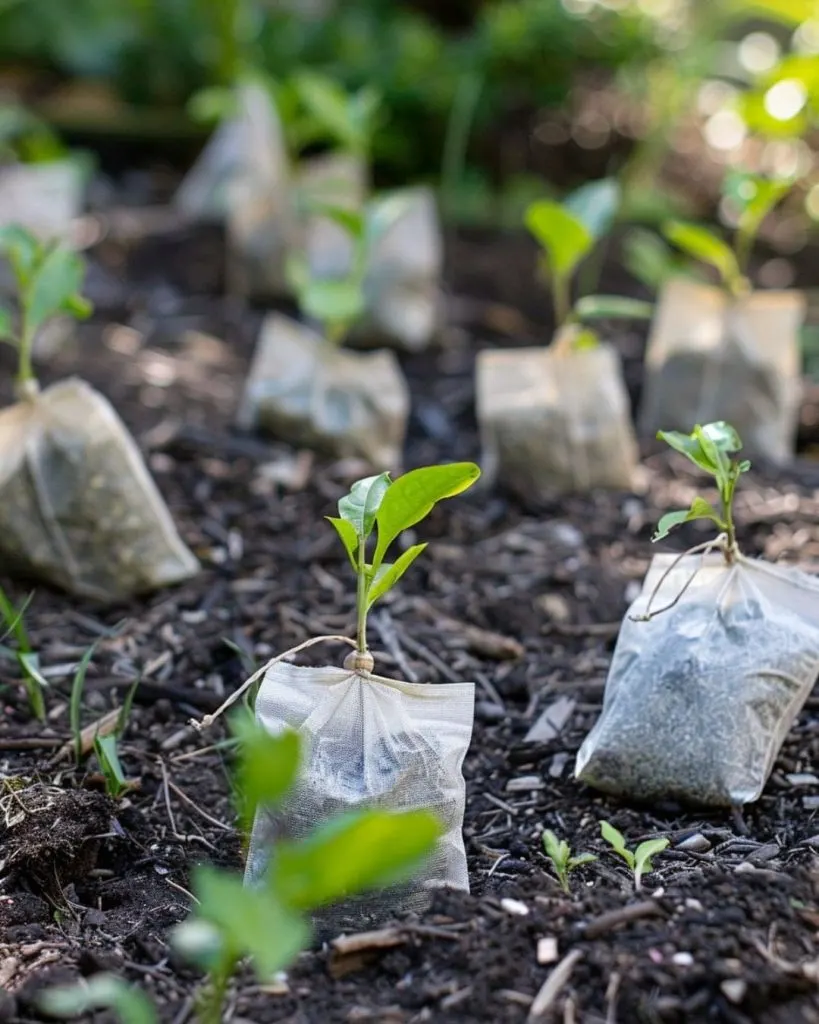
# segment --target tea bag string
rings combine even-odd
[[[357,643],[348,637],[337,635],[325,635],[311,638],[271,659],[241,684],[223,703],[215,712],[205,715],[201,720],[189,719],[189,724],[199,731],[209,728],[215,721],[219,717],[243,695],[250,686],[266,673],[269,668],[288,657],[321,642],[330,641],[345,643],[355,649]]]
[[[652,590],[647,603],[645,613],[628,617],[633,621],[640,622],[648,622],[654,617],[669,611],[679,602],[690,586],[703,565],[705,556],[713,550],[720,550],[724,553],[728,551],[728,535],[722,532],[716,538],[690,548],[678,555],[662,574]],[[655,611],[651,611],[651,605],[666,579],[686,556],[701,553],[700,564],[695,568],[678,593],[668,604]]]

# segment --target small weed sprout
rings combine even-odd
[[[690,434],[673,431],[659,431],[657,437],[685,456],[700,469],[714,477],[719,494],[720,504],[719,510],[699,495],[694,498],[689,509],[667,513],[661,517],[653,541],[664,539],[677,525],[696,520],[711,520],[725,537],[724,555],[730,563],[737,553],[736,534],[733,516],[733,499],[737,483],[741,475],[750,469],[751,461],[732,457],[741,450],[742,442],[736,430],[723,420],[702,426],[697,425]]]
[[[294,75],[285,83],[290,86],[313,125],[304,125],[302,130],[312,127],[312,136],[307,140],[328,139],[338,148],[350,153],[365,161],[370,159],[381,103],[381,96],[377,90],[367,86],[348,94],[341,84],[331,77],[312,70],[304,70]]]
[[[794,183],[793,179],[769,179],[746,172],[736,171],[728,175],[723,183],[723,196],[736,211],[737,225],[732,246],[727,243],[708,227],[679,221],[669,221],[662,226],[663,233],[675,245],[693,259],[708,264],[716,270],[724,287],[734,296],[739,297],[750,291],[751,287],[747,277],[748,264],[753,244],[764,219],[774,207],[790,190]]]
[[[45,721],[46,713],[44,694],[48,688],[48,684],[40,669],[39,655],[34,649],[24,622],[24,616],[34,594],[28,597],[20,608],[16,608],[1,587],[0,589],[0,618],[5,628],[0,645],[0,656],[4,656],[16,662],[23,675],[23,682],[32,714],[40,721]],[[6,640],[10,636],[14,638],[15,645],[13,649],[3,645],[2,640]]]
[[[582,853],[572,857],[570,846],[565,840],[559,840],[554,832],[548,829],[543,832],[542,840],[545,853],[552,863],[558,882],[565,893],[570,893],[569,880],[569,875],[576,868],[595,861],[599,858],[589,853]]]
[[[615,217],[620,198],[620,191],[615,181],[605,179],[580,188],[563,203],[542,199],[531,203],[525,214],[525,225],[541,247],[540,270],[551,282],[556,330],[570,324],[582,325],[591,320],[606,318],[646,319],[651,317],[653,308],[649,303],[618,296],[604,295],[585,296],[572,305],[571,296],[571,281],[580,264],[591,252],[597,240],[608,231]],[[599,343],[596,333],[587,326],[573,337],[572,349],[595,347]]]
[[[402,532],[416,525],[428,515],[437,502],[463,492],[477,480],[480,474],[480,468],[471,462],[414,469],[392,482],[388,472],[363,479],[354,484],[349,494],[338,502],[339,517],[328,517],[341,539],[356,577],[357,656],[371,663],[367,642],[367,616],[374,604],[392,588],[426,547],[425,543],[412,545],[392,562],[385,561],[389,548]],[[367,552],[368,542],[375,529],[377,538],[371,562]]]
[[[90,303],[80,294],[85,272],[85,263],[78,254],[57,242],[43,243],[32,233],[18,226],[0,227],[0,254],[9,260],[17,288],[17,314],[4,307],[0,307],[0,339],[13,347],[19,353],[15,383],[18,396],[22,397],[36,392],[37,387],[32,364],[32,348],[37,331],[50,319],[63,313],[79,319],[88,317],[92,310]]]
[[[635,889],[639,890],[641,886],[642,875],[653,870],[652,860],[654,856],[666,849],[670,843],[666,837],[643,841],[633,852],[627,848],[624,836],[616,828],[606,821],[600,823],[602,837],[625,862],[633,873]]]
[[[308,943],[310,935],[309,913],[358,893],[406,880],[432,849],[440,833],[440,823],[427,811],[402,812],[366,811],[333,819],[302,840],[278,842],[262,887],[247,889],[238,875],[211,867],[202,867],[194,872],[193,887],[198,903],[193,917],[176,928],[172,942],[179,952],[208,972],[211,981],[200,997],[198,1018],[202,1024],[221,1024],[223,1001],[231,978],[242,958],[249,956],[260,979],[270,980],[287,967]],[[295,781],[300,759],[299,735],[289,731],[274,737],[259,727],[244,712],[233,720],[233,730],[240,740],[236,789],[241,793],[240,818],[246,827],[252,822],[257,806],[272,808],[281,802]]]

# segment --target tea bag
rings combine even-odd
[[[781,464],[793,456],[801,393],[799,332],[806,308],[803,294],[793,291],[757,291],[736,299],[721,289],[682,278],[669,281],[661,294],[646,353],[646,375],[640,422],[640,431],[653,437],[659,429],[692,430],[695,425],[724,419],[736,427],[748,454],[762,456]]]
[[[372,353],[351,352],[330,343],[304,325],[278,314],[269,314],[264,321],[238,415],[238,425],[244,429],[260,429],[293,444],[316,448],[338,457],[356,456],[365,458],[377,469],[399,469],[410,405],[407,385],[394,354],[385,350]]]
[[[581,349],[566,348],[564,335],[551,347],[486,351],[479,354],[477,368],[477,413],[482,442],[484,476],[505,486],[526,499],[541,499],[556,491],[585,491],[596,487],[629,489],[638,454],[618,352],[607,344]]]
[[[39,164],[17,164],[0,167],[0,226],[16,224],[28,229],[43,239],[65,239],[69,234],[73,222],[82,212],[84,185],[83,169],[76,160],[67,159]]]
[[[433,190],[419,187],[388,194],[373,200],[370,205],[369,216],[375,227],[377,237],[364,286],[367,303],[367,317],[359,334],[410,351],[419,351],[429,344],[440,324],[442,307],[441,280],[443,265],[443,239]],[[383,232],[378,227],[380,219],[386,223]]]
[[[262,299],[282,296],[289,293],[285,272],[287,252],[295,240],[296,227],[290,192],[290,178],[283,129],[270,96],[264,86],[254,81],[238,87],[237,147],[241,155],[227,186],[227,222],[230,286],[232,291],[245,297]]]
[[[223,121],[210,138],[194,164],[188,172],[173,197],[173,206],[187,217],[195,220],[221,223],[227,216],[229,208],[229,192],[231,184],[240,173],[244,162],[248,159],[250,150],[247,144],[252,138],[247,123],[238,118]]]
[[[5,571],[33,576],[60,586],[72,593],[112,602],[188,578],[198,571],[198,562],[179,538],[169,513],[134,442],[109,402],[83,381],[73,377],[0,411],[0,563]]]
[[[345,278],[352,270],[355,243],[349,232],[331,218],[309,211],[312,203],[354,212],[363,211],[367,187],[367,167],[359,157],[343,153],[330,153],[306,161],[300,170],[296,203],[301,213],[300,219],[303,244],[311,275],[317,279]]]
[[[603,791],[643,801],[673,799],[699,805],[738,806],[758,799],[789,729],[811,691],[819,671],[819,581],[795,569],[737,556],[730,566],[721,555],[662,555],[653,559],[642,590],[623,621],[606,684],[602,714],[577,753],[576,777]],[[647,612],[648,605],[658,613],[648,621],[634,621]]]
[[[275,736],[288,727],[296,730],[303,741],[304,757],[296,785],[281,808],[257,811],[248,852],[245,879],[247,885],[260,885],[279,839],[301,839],[336,815],[366,809],[401,811],[428,809],[440,818],[444,830],[436,850],[413,880],[387,890],[361,896],[316,915],[320,934],[361,931],[397,913],[423,910],[429,904],[431,886],[447,885],[468,892],[469,884],[462,830],[466,790],[461,768],[471,737],[474,709],[474,685],[470,683],[434,685],[414,684],[334,667],[306,668],[280,662],[267,671],[256,700],[256,721]]]

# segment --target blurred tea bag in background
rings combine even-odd
[[[659,429],[691,431],[695,425],[723,419],[731,423],[742,437],[745,452],[782,463],[793,457],[801,394],[800,330],[806,307],[804,296],[796,291],[756,291],[736,299],[718,288],[677,277],[663,287],[649,340],[645,364],[646,374],[639,425],[643,434],[653,437]]]
[[[167,508],[146,467],[137,446],[110,403],[84,381],[72,377],[0,411],[0,557],[4,570],[49,581],[72,593],[107,601],[116,601],[189,578],[199,570],[198,561],[180,539]]]
[[[303,247],[311,274],[316,279],[342,278],[350,273],[355,255],[355,238],[331,217],[315,211],[315,206],[324,206],[359,214],[363,213],[368,187],[366,162],[354,155],[340,152],[332,152],[304,162],[299,171],[298,185],[294,199],[297,208]]]
[[[556,491],[587,491],[595,488],[630,489],[638,454],[619,355],[610,344],[574,349],[566,346],[577,327],[568,326],[551,347],[485,351],[477,357],[477,412],[482,442],[483,472],[490,482],[496,481],[526,499],[541,499]]]
[[[269,314],[264,321],[237,418],[240,428],[262,430],[293,444],[314,448],[338,457],[363,456],[375,469],[399,471],[409,411],[409,390],[394,353],[384,350],[371,353],[353,352],[334,345],[307,327],[280,314]]]

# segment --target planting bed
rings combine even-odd
[[[437,510],[423,530],[430,552],[371,621],[371,638],[379,671],[421,681],[476,680],[478,701],[474,736],[467,761],[466,843],[473,895],[438,893],[431,910],[381,937],[381,947],[345,955],[325,949],[303,954],[284,986],[263,990],[247,971],[234,986],[226,1021],[522,1022],[550,973],[555,991],[541,1019],[570,1022],[709,1021],[803,1024],[819,1021],[819,876],[815,868],[819,845],[819,695],[808,699],[762,798],[741,820],[727,813],[622,805],[572,781],[573,755],[597,715],[618,624],[648,564],[652,529],[662,511],[688,505],[696,482],[676,460],[647,452],[639,493],[557,498],[535,510],[479,489]],[[0,722],[0,863],[0,990],[0,1020],[39,1021],[34,998],[44,984],[111,969],[142,986],[155,997],[163,1023],[192,1021],[196,976],[168,952],[167,930],[188,913],[188,870],[201,860],[239,868],[242,846],[233,824],[225,754],[210,747],[224,735],[220,726],[201,736],[187,722],[215,708],[258,662],[315,634],[350,631],[355,607],[349,567],[332,529],[322,520],[362,467],[325,461],[231,432],[231,421],[261,315],[216,297],[221,278],[219,238],[171,235],[131,256],[127,288],[117,283],[111,251],[92,270],[89,290],[99,313],[43,374],[46,381],[76,371],[111,398],[147,453],[153,473],[204,572],[183,587],[104,611],[39,588],[27,614],[32,640],[53,675],[47,726],[31,721],[19,690],[5,689]],[[404,360],[414,400],[407,466],[479,456],[473,409],[473,368],[477,347],[549,338],[545,297],[514,290],[531,281],[531,250],[488,238],[450,246],[450,326],[443,347]],[[746,552],[815,565],[819,559],[819,469],[806,460],[785,473],[754,468],[737,498],[738,539]],[[134,790],[119,806],[105,798],[99,779],[58,756],[68,733],[67,691],[76,660],[95,639],[99,645],[88,677],[85,722],[103,715],[142,676],[121,758]],[[670,845],[636,895],[628,872],[599,839],[599,820],[610,820],[634,844],[645,837],[668,836]],[[572,874],[570,897],[554,881],[539,838],[544,826],[600,859]],[[624,331],[617,337],[634,398],[638,390],[642,336]],[[302,663],[341,662],[340,646],[308,650]],[[553,725],[534,743],[524,742],[531,725],[550,707]],[[689,526],[672,541],[681,549],[702,536]],[[619,272],[608,272],[607,290],[623,290]],[[13,684],[7,662],[0,662],[0,682]]]

